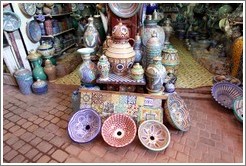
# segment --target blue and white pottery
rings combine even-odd
[[[48,89],[48,85],[47,82],[39,79],[37,81],[32,84],[32,88],[33,92],[34,93],[39,95],[47,93]]]

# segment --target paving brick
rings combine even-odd
[[[18,141],[14,143],[12,147],[13,147],[13,149],[17,150],[25,144],[26,143],[22,140],[18,140]]]
[[[9,138],[6,142],[8,145],[12,145],[18,141],[19,139],[19,138],[13,135],[13,136]]]
[[[55,116],[60,117],[65,113],[61,111],[58,111],[55,115]]]
[[[132,151],[128,151],[125,155],[126,160],[127,159],[130,159],[134,161],[135,159],[136,161],[136,159],[138,155],[139,154],[137,154]]]
[[[45,128],[50,122],[45,120],[43,121],[39,124],[40,127]]]
[[[8,153],[11,149],[11,147],[7,145],[6,144],[3,148],[3,153],[4,155]]]
[[[234,162],[234,158],[231,153],[223,152],[221,154],[221,159],[227,162]]]
[[[32,149],[26,153],[25,156],[30,159],[32,159],[40,152],[36,149]]]
[[[204,130],[200,130],[200,137],[208,138],[209,140],[209,134],[210,136],[209,132],[208,132]]]
[[[17,122],[18,125],[22,125],[28,121],[25,119],[21,119],[18,121]]]
[[[54,134],[50,133],[49,133],[44,136],[43,137],[44,140],[49,141],[55,136]]]
[[[45,127],[46,130],[54,133],[60,128],[58,126],[51,123],[49,124]]]
[[[44,153],[46,153],[52,148],[52,144],[51,144],[46,141],[43,141],[37,145],[37,148]]]
[[[177,153],[177,151],[171,148],[167,148],[164,153],[164,155],[168,155],[167,156],[175,158]]]
[[[49,111],[49,113],[54,115],[58,112],[60,111],[57,109],[53,109]]]
[[[33,114],[29,112],[26,111],[22,113],[19,115],[23,118],[27,119],[33,116]]]
[[[4,142],[12,137],[14,134],[8,132],[8,134],[7,132],[4,136],[3,134],[3,140]]]
[[[27,132],[23,134],[23,136],[22,134],[20,138],[24,140],[25,142],[29,142],[36,137],[33,133]]]
[[[54,153],[57,149],[57,148],[53,146],[48,152],[49,153],[45,153],[49,155],[50,155]]]
[[[41,142],[43,140],[41,138],[37,137],[36,137],[32,140],[31,140],[30,144],[33,146],[35,146]]]
[[[15,125],[8,130],[13,133],[19,129],[20,129],[20,127],[16,125]]]
[[[33,132],[39,128],[39,126],[34,124],[32,124],[32,125],[27,128],[27,129],[29,132]]]
[[[149,163],[167,163],[169,159],[169,157],[164,155],[163,153],[158,153],[158,154],[155,160],[152,162],[152,160],[149,160]]]
[[[66,160],[69,155],[65,152],[61,150],[59,150],[55,151],[52,155],[52,159],[53,158],[58,161],[60,162],[64,162]]]
[[[34,121],[32,122],[35,124],[39,124],[43,121],[45,120],[41,118],[39,118]]]
[[[78,159],[74,157],[70,157],[66,159],[65,163],[81,163],[81,160]],[[95,163],[95,160],[92,162]]]
[[[14,135],[19,136],[20,136],[26,132],[26,130],[22,128],[21,128],[15,132],[14,131]]]
[[[50,160],[49,163],[58,163],[58,161],[54,160]]]
[[[14,115],[8,118],[8,119],[13,122],[16,122],[21,119],[21,117],[17,115]]]
[[[60,120],[57,124],[58,127],[65,129],[67,128],[68,122],[64,120]]]
[[[22,155],[20,154],[16,156],[9,162],[14,163],[22,163],[25,159],[26,158]]]
[[[3,107],[5,109],[7,109],[13,106],[13,104],[4,104]]]
[[[38,159],[39,160],[43,155],[43,153],[39,153],[32,159],[33,160],[31,161],[36,163]]]
[[[61,138],[57,136],[55,136],[50,142],[49,140],[50,143],[58,147],[61,147],[64,142],[65,141]]]
[[[235,156],[234,159],[235,163],[243,163],[243,157]]]
[[[49,156],[45,155],[43,156],[37,160],[37,163],[45,163],[49,162],[50,158]]]
[[[214,156],[210,154],[206,153],[203,153],[202,160],[200,161],[207,163],[213,163],[213,160]]]
[[[8,129],[15,125],[13,122],[10,122],[3,126],[4,127],[4,129]]]
[[[24,123],[22,126],[22,127],[26,129],[32,125],[34,123],[27,121],[29,122]]]
[[[27,144],[25,144],[20,148],[18,150],[21,154],[25,155],[31,148],[32,150],[32,146],[30,146],[30,145],[26,143]]]
[[[33,132],[35,135],[41,138],[48,134],[48,133],[45,129],[41,128],[39,128]]]
[[[177,152],[176,160],[186,163],[188,162],[188,158],[189,156],[181,152]]]
[[[202,137],[200,137],[199,142],[202,143],[207,144],[205,145],[215,146],[215,141],[214,140]]]
[[[178,143],[174,143],[173,148],[177,151],[183,152],[184,150],[184,145]]]
[[[59,110],[59,111],[63,111],[67,109],[67,107],[62,105],[59,105],[55,108]]]
[[[66,148],[65,149],[66,152],[75,156],[76,156],[81,152],[79,151],[83,150],[75,145],[72,144],[70,145]],[[104,149],[106,152],[105,148],[104,146]],[[93,153],[93,149],[91,152]],[[100,154],[105,154],[103,153],[102,153]]]
[[[60,121],[60,118],[56,117],[52,119],[51,122],[55,124]]]
[[[49,115],[44,118],[45,119],[48,121],[52,120],[54,117],[54,115]]]
[[[213,156],[217,156],[215,157],[221,158],[221,151],[215,148],[210,147],[208,153],[212,155]]]

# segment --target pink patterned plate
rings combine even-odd
[[[124,18],[129,18],[135,15],[139,10],[141,6],[141,4],[139,3],[109,3],[108,5],[109,7],[116,16]]]
[[[68,124],[68,133],[71,139],[76,142],[79,143],[85,143],[90,141],[96,137],[100,131],[101,127],[101,118],[95,110],[88,108],[84,109],[82,109],[75,113],[70,120]]]
[[[154,120],[147,120],[140,124],[139,128],[138,129],[138,136],[141,143],[147,148],[154,151],[159,151],[163,150],[167,148],[170,142],[170,133],[166,126],[158,121]]]
[[[134,139],[136,135],[137,128],[135,123],[133,119],[129,116],[128,115],[119,113],[120,114],[114,114],[107,118],[104,122],[102,126],[101,134],[105,142],[111,146],[116,147],[123,147],[131,143]]]

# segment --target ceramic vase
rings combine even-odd
[[[131,70],[131,78],[135,80],[139,80],[143,79],[144,75],[144,70],[140,64],[139,63],[135,63],[133,66],[133,68]]]
[[[132,66],[134,62],[135,58],[135,52],[129,42],[130,38],[129,37],[129,31],[127,27],[120,22],[118,22],[120,23],[113,27],[112,32],[112,38],[113,42],[105,52],[105,54],[107,57],[110,63],[112,72],[116,74],[117,75],[127,75],[129,70]]]
[[[178,68],[180,63],[179,54],[178,56],[178,51],[172,47],[171,47],[167,48],[168,49],[162,51],[162,63],[165,67],[167,71],[167,73],[170,73],[177,74]]]
[[[110,64],[106,56],[104,55],[102,55],[99,59],[98,63],[97,64],[97,68],[99,72],[100,78],[98,79],[103,80],[108,80],[109,76]]]
[[[48,89],[48,85],[46,81],[38,79],[37,78],[37,82],[36,80],[32,85],[32,89],[34,93],[39,95],[47,93]]]
[[[45,62],[44,72],[47,74],[49,82],[50,81],[52,81],[56,79],[56,68],[48,58]]]
[[[74,112],[75,110],[75,112],[79,110],[80,108],[80,96],[81,96],[78,88],[77,90],[73,91],[71,98],[72,108]]]
[[[33,80],[32,73],[31,71],[27,69],[22,68],[18,70],[14,73],[14,77],[15,77],[21,93],[25,95],[28,95],[32,93],[31,86],[33,84]]]
[[[167,82],[165,85],[165,91],[169,93],[173,93],[175,90],[175,85],[171,82]]]
[[[148,64],[152,64],[153,62],[153,58],[159,56],[157,57],[161,57],[162,46],[161,46],[159,38],[157,38],[157,33],[154,31],[152,34],[152,36],[148,41],[146,45],[146,63],[144,65],[145,69],[150,65]]]
[[[40,79],[41,80],[46,80],[47,78],[46,74],[44,72],[43,66],[42,68],[40,61],[39,63],[39,60],[35,60],[37,61],[33,61],[32,63],[34,67],[33,72],[33,78],[36,80]]]
[[[88,24],[84,33],[84,36],[83,36],[85,47],[90,48],[91,48],[95,51],[92,52],[96,53],[96,50],[97,52],[99,45],[98,47],[98,42],[99,34],[96,28],[93,23],[94,18],[90,17],[88,19]]]
[[[81,65],[79,69],[79,73],[81,81],[81,85],[84,85],[88,87],[92,86],[96,83],[97,75],[97,68],[96,64],[91,61],[91,59],[90,55],[93,51],[94,53],[94,49],[90,48],[83,48],[76,50],[81,54],[82,60],[83,58],[83,63]]]
[[[172,28],[170,19],[167,19],[165,22],[165,26],[163,26],[163,29],[165,33],[165,43],[163,44],[168,45],[170,44],[170,43],[169,39],[171,35],[173,32],[173,28]]]
[[[137,63],[140,63],[142,58],[141,42],[141,38],[138,32],[137,35],[135,37],[135,41],[133,47],[133,48],[135,52],[135,61],[133,62]]]
[[[147,87],[148,93],[158,94],[162,94],[162,93],[164,89],[163,85],[166,75],[166,71],[165,67],[161,64],[161,57],[158,56],[153,58],[153,63],[148,66],[145,73],[146,73],[146,77]]]

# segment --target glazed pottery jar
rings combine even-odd
[[[39,80],[38,79],[42,80],[46,80],[47,78],[46,73],[45,75],[44,70],[39,61],[33,61],[34,68],[33,71],[33,76],[35,80]]]
[[[33,85],[33,80],[32,73],[31,71],[27,69],[22,68],[18,70],[14,73],[14,77],[15,77],[19,87],[20,91],[22,94],[27,95],[32,93],[31,88],[32,83]]]
[[[53,56],[55,51],[55,48],[53,48],[52,44],[51,44],[47,42],[44,42],[38,47],[37,52],[40,53],[42,55],[43,55],[44,58],[48,58]]]
[[[162,51],[162,65],[165,66],[167,73],[170,73],[177,74],[178,69],[180,61],[179,57],[178,52],[175,48],[170,47],[168,48],[167,49]]]
[[[175,90],[175,85],[171,82],[167,82],[165,85],[165,91],[169,93],[173,93]]]
[[[157,37],[157,33],[154,31],[153,30],[152,36],[148,41],[146,45],[146,63],[144,64],[145,70],[147,66],[148,67],[149,64],[153,63],[153,58],[158,56],[161,57],[162,46],[161,46],[159,38]]]
[[[50,81],[52,81],[56,79],[56,68],[48,58],[45,62],[44,72],[47,74],[49,82]]]
[[[39,79],[32,84],[32,89],[34,93],[39,95],[47,93],[48,89],[48,85],[47,82]]]
[[[163,27],[165,34],[165,45],[168,44],[166,45],[170,44],[169,39],[171,35],[173,32],[173,28],[172,28],[170,19],[167,19],[165,22],[165,26],[163,26]]]
[[[99,34],[96,28],[93,23],[94,18],[90,17],[88,19],[88,24],[84,33],[84,36],[83,36],[85,47],[90,48],[92,48],[94,53],[97,51],[99,46],[98,47],[98,42]]]
[[[109,46],[113,43],[113,39],[112,41],[111,36],[107,35],[106,38],[106,39],[103,44],[103,53],[105,53],[105,52]]]
[[[71,98],[72,108],[74,112],[75,110],[75,112],[79,110],[80,108],[80,96],[81,96],[78,88],[77,90],[73,91]]]
[[[103,42],[104,41],[105,41],[106,36],[105,32],[101,18],[101,16],[99,15],[94,15],[93,18],[94,19],[93,23],[95,26],[99,34],[100,40],[99,44],[100,46]]]
[[[113,42],[105,52],[106,57],[107,56],[111,66],[112,72],[118,75],[125,75],[129,72],[128,71],[132,66],[135,59],[135,52],[129,42],[129,31],[127,27],[120,22],[120,23],[115,26],[114,27],[112,31],[112,36]]]
[[[147,87],[148,93],[159,94],[157,93],[163,92],[164,89],[163,84],[166,76],[166,74],[167,76],[165,67],[161,64],[161,57],[158,56],[153,58],[153,63],[148,66],[145,73],[146,73],[146,77]]]
[[[90,55],[93,51],[94,53],[94,49],[90,48],[83,48],[76,50],[80,53],[83,60],[83,62],[79,68],[79,73],[81,81],[81,85],[84,85],[88,87],[92,86],[96,83],[97,75],[97,68],[96,64],[91,61],[91,57]]]
[[[135,63],[133,66],[133,68],[131,70],[131,78],[135,80],[139,80],[143,79],[144,73],[144,71],[142,67],[139,63]]]
[[[137,35],[135,37],[135,41],[133,47],[133,48],[135,52],[135,61],[133,62],[137,63],[140,63],[142,58],[141,42],[141,38],[138,32]]]
[[[98,79],[103,80],[107,80],[109,77],[110,64],[106,56],[104,55],[102,55],[99,59],[98,63],[97,64],[97,68],[99,72],[100,76],[100,78]]]

